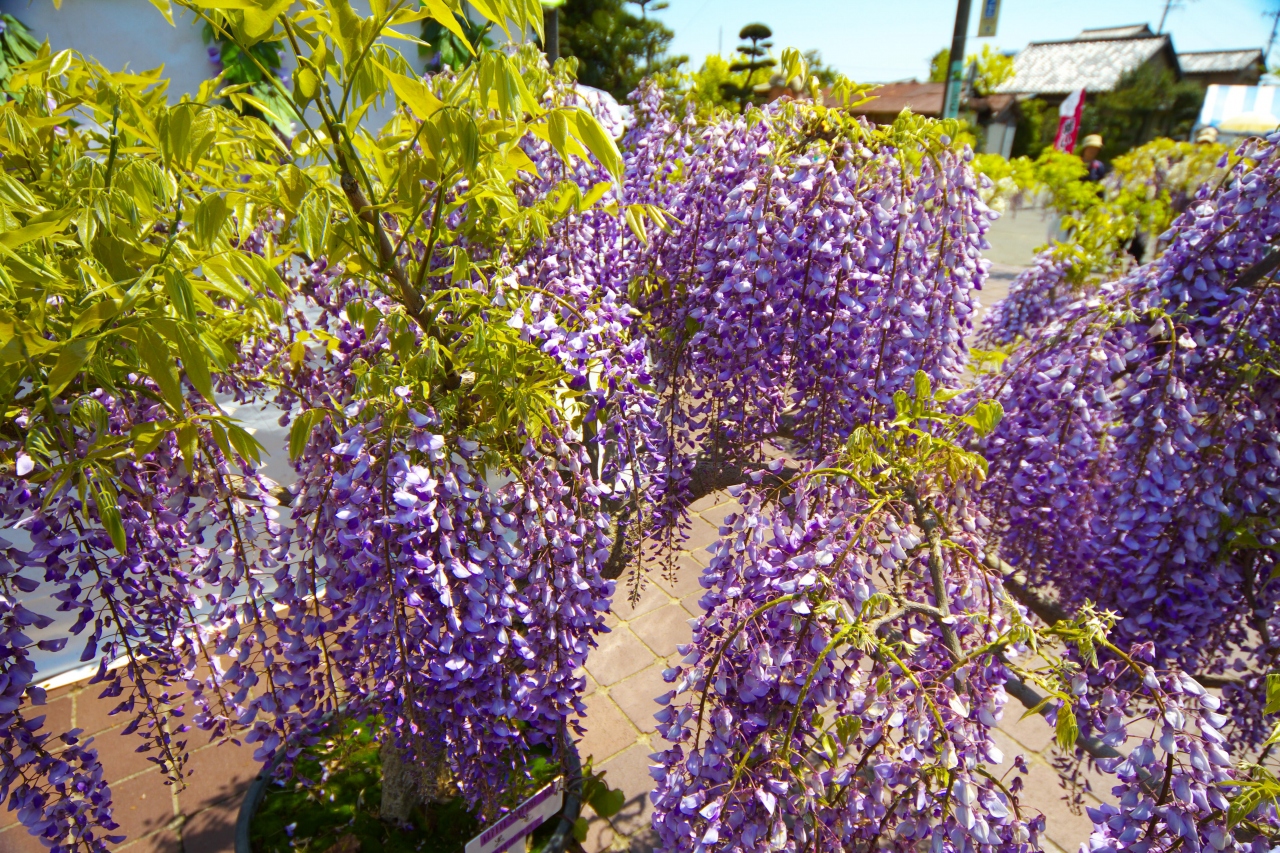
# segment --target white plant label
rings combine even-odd
[[[467,843],[464,853],[499,853],[517,848],[524,849],[519,843],[548,819],[563,809],[563,779],[558,778],[523,802],[516,808],[488,827],[480,834]]]

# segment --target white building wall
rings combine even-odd
[[[159,11],[147,0],[63,0],[61,9],[55,9],[51,0],[0,0],[0,11],[7,12],[28,26],[37,41],[49,40],[52,50],[73,49],[95,58],[110,70],[143,71],[164,65],[164,75],[170,79],[169,100],[176,103],[184,94],[193,94],[205,80],[217,73],[217,67],[210,59],[201,37],[202,27],[193,13],[174,7],[174,26],[170,26]],[[396,40],[393,44],[415,67],[422,68],[416,45]],[[353,0],[352,5],[360,14],[369,15],[368,0]],[[390,110],[381,110],[377,118],[389,118]]]
[[[176,102],[183,94],[194,93],[203,81],[216,73],[216,67],[208,57],[199,26],[189,12],[175,8],[175,26],[170,26],[158,10],[147,0],[63,0],[61,9],[55,9],[51,0],[0,0],[0,11],[7,12],[28,26],[37,41],[49,40],[52,50],[73,49],[95,58],[110,70],[144,71],[163,65],[170,80],[169,99]]]

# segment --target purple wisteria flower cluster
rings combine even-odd
[[[655,756],[654,825],[665,850],[693,851],[873,849],[951,851],[1027,851],[1039,849],[1046,819],[1021,802],[1025,760],[1003,754],[993,737],[1014,683],[1023,696],[1032,684],[1048,693],[1040,707],[1064,749],[1080,745],[1095,756],[1118,804],[1091,809],[1089,851],[1195,849],[1265,852],[1280,822],[1268,803],[1229,818],[1235,786],[1247,779],[1230,757],[1220,699],[1178,668],[1155,670],[1150,642],[1121,649],[1110,640],[1113,618],[1086,605],[1071,619],[1037,630],[1021,605],[1009,598],[987,554],[992,526],[979,501],[984,463],[961,446],[989,429],[993,409],[976,407],[958,421],[922,405],[920,392],[913,407],[900,393],[895,425],[858,429],[845,452],[803,475],[791,490],[748,486],[736,491],[744,510],[726,518],[711,564],[702,575],[704,612],[681,664],[663,674],[674,689],[659,698],[659,733],[674,745]]]
[[[1079,179],[1070,180],[1074,191],[1054,193],[1082,207],[1066,211],[1061,226],[1067,233],[1038,252],[1031,266],[1017,277],[1006,296],[984,318],[977,338],[985,347],[1006,346],[1030,335],[1098,285],[1122,276],[1131,260],[1149,248],[1157,256],[1167,247],[1167,235],[1159,237],[1190,204],[1210,193],[1222,182],[1235,158],[1220,144],[1190,144],[1160,138],[1115,159],[1112,171],[1099,187]]]
[[[1017,780],[1008,785],[986,769],[1004,759],[991,734],[1007,700],[998,650],[1013,628],[985,571],[966,551],[981,546],[964,528],[986,523],[967,501],[924,506],[931,524],[955,526],[955,542],[944,552],[937,536],[925,538],[906,495],[869,493],[851,472],[812,475],[781,499],[765,500],[765,490],[748,489],[738,494],[745,510],[725,519],[726,531],[703,578],[705,610],[683,663],[665,673],[675,690],[660,698],[659,733],[674,743],[655,766],[654,823],[666,851],[909,849],[1034,849],[1044,827],[1043,817],[1019,809]]]
[[[436,302],[413,318],[375,276],[355,275],[321,256],[275,268],[257,288],[241,270],[257,270],[288,235],[275,217],[232,244],[236,266],[218,269],[220,285],[250,301],[271,320],[239,339],[205,390],[190,363],[171,386],[133,374],[126,386],[52,401],[73,429],[41,434],[45,452],[35,459],[7,439],[0,452],[16,461],[0,483],[2,520],[30,541],[2,542],[0,619],[12,643],[0,660],[7,700],[0,788],[26,828],[54,850],[102,850],[119,839],[108,785],[90,742],[43,728],[27,626],[48,624],[18,602],[39,584],[78,619],[58,645],[74,638],[99,668],[90,685],[116,700],[126,730],[176,784],[187,774],[187,741],[192,729],[252,744],[260,761],[281,759],[284,772],[337,714],[379,717],[405,762],[443,760],[476,813],[488,818],[507,806],[539,744],[561,756],[583,713],[581,668],[603,627],[614,584],[601,573],[612,553],[619,508],[649,499],[651,444],[661,438],[644,339],[626,295],[625,267],[611,263],[626,227],[616,217],[547,211],[569,181],[588,191],[608,175],[592,161],[572,164],[530,137],[535,164],[520,180],[528,209],[544,217],[536,239],[495,244],[471,231],[447,246],[405,240],[403,254],[432,258],[451,286],[427,291]],[[251,436],[210,403],[215,393],[230,404],[277,407],[290,430],[291,484],[284,489],[263,475],[264,461]],[[444,226],[464,232],[466,185],[426,188],[452,205]],[[49,462],[65,452],[89,456],[97,467],[71,481]],[[171,408],[195,412],[190,425],[174,429]],[[478,263],[463,268],[455,260],[463,249]]]
[[[985,315],[979,333],[979,342],[987,346],[1001,346],[1011,344],[1044,325],[1064,308],[1079,299],[1079,287],[1071,280],[1075,261],[1070,251],[1061,246],[1055,246],[1041,251],[1034,259],[1031,266],[1021,272],[1010,285],[1008,294]]]
[[[1066,309],[1028,339],[978,391],[1001,401],[1008,415],[983,447],[992,469],[982,496],[1003,556],[1036,584],[1053,588],[1068,611],[1087,600],[1119,613],[1118,642],[1153,642],[1157,666],[1173,664],[1226,687],[1233,739],[1238,745],[1257,744],[1265,735],[1263,674],[1276,666],[1277,590],[1274,584],[1277,500],[1280,496],[1280,435],[1274,349],[1279,302],[1273,285],[1280,207],[1276,202],[1280,157],[1276,138],[1252,142],[1219,190],[1199,196],[1165,236],[1170,246],[1160,258]]]
[[[27,829],[55,851],[104,850],[119,838],[93,743],[43,727],[33,653],[76,638],[97,687],[172,781],[183,779],[190,734],[243,740],[286,770],[337,714],[379,718],[398,755],[424,766],[443,759],[472,808],[487,819],[507,805],[535,746],[559,753],[580,730],[584,661],[604,627],[616,577],[650,539],[671,554],[693,498],[733,481],[744,510],[727,519],[704,584],[703,616],[661,702],[654,824],[667,850],[1033,850],[1044,820],[1024,809],[992,736],[1014,681],[1049,693],[1044,709],[1067,747],[1079,736],[1103,745],[1122,807],[1095,812],[1094,850],[1241,849],[1274,830],[1270,805],[1247,814],[1248,838],[1225,819],[1234,771],[1228,747],[1261,739],[1261,672],[1275,663],[1274,522],[1279,455],[1273,358],[1279,138],[1250,150],[1217,194],[1202,194],[1168,234],[1169,252],[1088,300],[1059,309],[977,394],[1005,407],[941,391],[963,382],[990,213],[968,150],[957,150],[934,122],[906,117],[887,129],[803,100],[704,122],[643,88],[616,173],[598,161],[611,144],[587,131],[597,158],[565,156],[574,93],[553,82],[551,120],[502,153],[492,174],[437,159],[396,176],[421,196],[412,238],[345,173],[317,188],[293,165],[272,182],[278,211],[223,210],[226,231],[174,218],[164,241],[217,248],[203,261],[208,291],[168,274],[158,323],[183,363],[149,327],[114,345],[148,371],[108,383],[83,370],[74,386],[20,411],[0,442],[0,517],[16,541],[0,543],[0,789]],[[396,78],[418,118],[398,117],[401,153],[476,131],[441,104],[459,80]],[[255,440],[214,402],[276,407],[289,430],[290,484],[271,482]],[[1073,618],[1041,629],[1005,594],[996,548],[1034,583],[1053,585]],[[254,320],[198,358],[182,319],[243,304]],[[65,639],[30,639],[48,621],[20,603],[40,584],[75,621]],[[519,214],[490,227],[484,181],[509,183]],[[769,440],[787,441],[803,470],[759,470]],[[488,53],[478,78],[505,74],[498,103],[528,82]],[[1231,682],[1225,707],[1186,672]],[[373,243],[375,256],[333,255],[343,241]],[[340,189],[352,215],[331,215]]]
[[[706,124],[665,104],[657,88],[637,92],[637,125],[625,141],[628,201],[659,207],[669,217],[634,262],[636,302],[647,320],[669,456],[665,459],[666,498],[674,507],[663,519],[674,525],[693,481],[706,479],[706,472],[758,461],[762,441],[785,434],[804,457],[820,458],[839,446],[857,425],[892,416],[892,397],[921,370],[942,384],[956,381],[968,360],[965,341],[988,264],[980,257],[992,213],[980,199],[979,178],[970,167],[971,151],[957,152],[933,126],[901,127],[891,132],[808,102],[777,103],[756,116],[723,118]]]

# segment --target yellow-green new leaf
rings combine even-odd
[[[26,226],[0,234],[0,246],[9,249],[15,249],[29,242],[58,233],[63,229],[71,217],[68,213],[60,212],[49,214],[43,214],[32,219]]]
[[[216,405],[211,375],[206,354],[200,341],[191,337],[185,330],[180,330],[178,337],[178,344],[184,367],[188,378],[199,393],[208,401]]]
[[[170,25],[174,25],[170,0],[150,0],[153,6],[158,9]]]
[[[410,108],[420,121],[424,121],[444,107],[444,102],[434,95],[426,85],[420,81],[394,72],[379,63],[374,63],[387,76],[393,90],[400,101]]]
[[[184,399],[179,381],[169,349],[161,337],[149,327],[144,325],[139,329],[138,349],[149,375],[157,384],[165,401],[174,412],[181,413],[184,409]]]
[[[294,0],[266,0],[262,5],[246,8],[244,12],[244,29],[247,36],[255,40],[260,39],[271,31],[275,21],[289,6]]]
[[[324,417],[330,413],[328,409],[318,408],[303,411],[295,419],[290,429],[289,444],[289,455],[291,460],[297,460],[306,448],[312,433],[323,421]]]
[[[598,202],[608,191],[613,185],[608,182],[597,182],[579,201],[578,206],[579,211],[584,211],[590,208]]]
[[[474,55],[475,51],[456,17],[461,11],[460,7],[445,0],[423,0],[423,7],[431,18],[439,23],[447,29]]]
[[[122,555],[127,552],[127,541],[119,510],[118,495],[108,479],[104,477],[93,476],[91,489],[99,518],[100,523],[107,532],[116,550]]]
[[[165,290],[171,304],[178,316],[189,322],[195,322],[196,318],[195,299],[194,292],[190,284],[180,272],[170,269],[164,270]]]
[[[71,337],[78,337],[88,332],[96,331],[103,323],[117,315],[119,311],[119,303],[111,299],[104,299],[92,305],[78,316],[72,326]]]
[[[203,198],[197,206],[193,219],[196,238],[198,243],[202,248],[210,249],[213,245],[227,220],[229,212],[225,198],[220,193],[211,193]]]
[[[502,2],[494,3],[489,0],[469,0],[470,5],[486,19],[498,25],[510,40],[511,33],[507,25],[508,11],[507,4]]]
[[[85,339],[74,340],[62,347],[58,358],[48,376],[46,382],[51,395],[56,396],[73,380],[79,375],[83,367],[92,355],[94,347],[92,341]]]
[[[621,179],[623,167],[622,158],[614,140],[604,130],[595,116],[586,110],[579,108],[576,112],[575,120],[577,135],[605,169],[616,179]]]
[[[1079,733],[1078,723],[1074,714],[1068,705],[1064,704],[1058,711],[1055,729],[1057,742],[1060,748],[1064,750],[1072,750]]]
[[[331,15],[329,31],[331,36],[342,52],[344,64],[354,60],[355,48],[361,34],[362,27],[360,18],[353,10],[348,0],[325,0]]]

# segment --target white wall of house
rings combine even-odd
[[[1016,125],[1012,123],[993,122],[986,126],[986,140],[985,149],[986,153],[999,153],[1006,159],[1010,157],[1016,129]]]
[[[197,91],[202,82],[217,73],[217,68],[210,60],[201,37],[202,27],[191,13],[174,7],[174,26],[170,26],[149,0],[63,0],[61,8],[56,10],[51,0],[0,0],[0,11],[7,12],[26,24],[38,41],[48,40],[54,51],[71,48],[96,59],[109,69],[140,71],[163,66],[170,81],[169,98],[172,103]],[[413,43],[393,42],[415,68],[423,65]],[[362,14],[368,14],[368,0],[353,0],[352,6]]]
[[[49,40],[52,50],[73,49],[95,58],[109,69],[139,71],[164,66],[166,76],[171,79],[169,94],[171,101],[177,101],[183,94],[194,93],[202,82],[217,71],[208,57],[199,26],[188,12],[175,9],[175,26],[170,26],[149,0],[63,0],[61,9],[55,9],[51,0],[0,0],[0,8],[26,24],[38,41]]]

